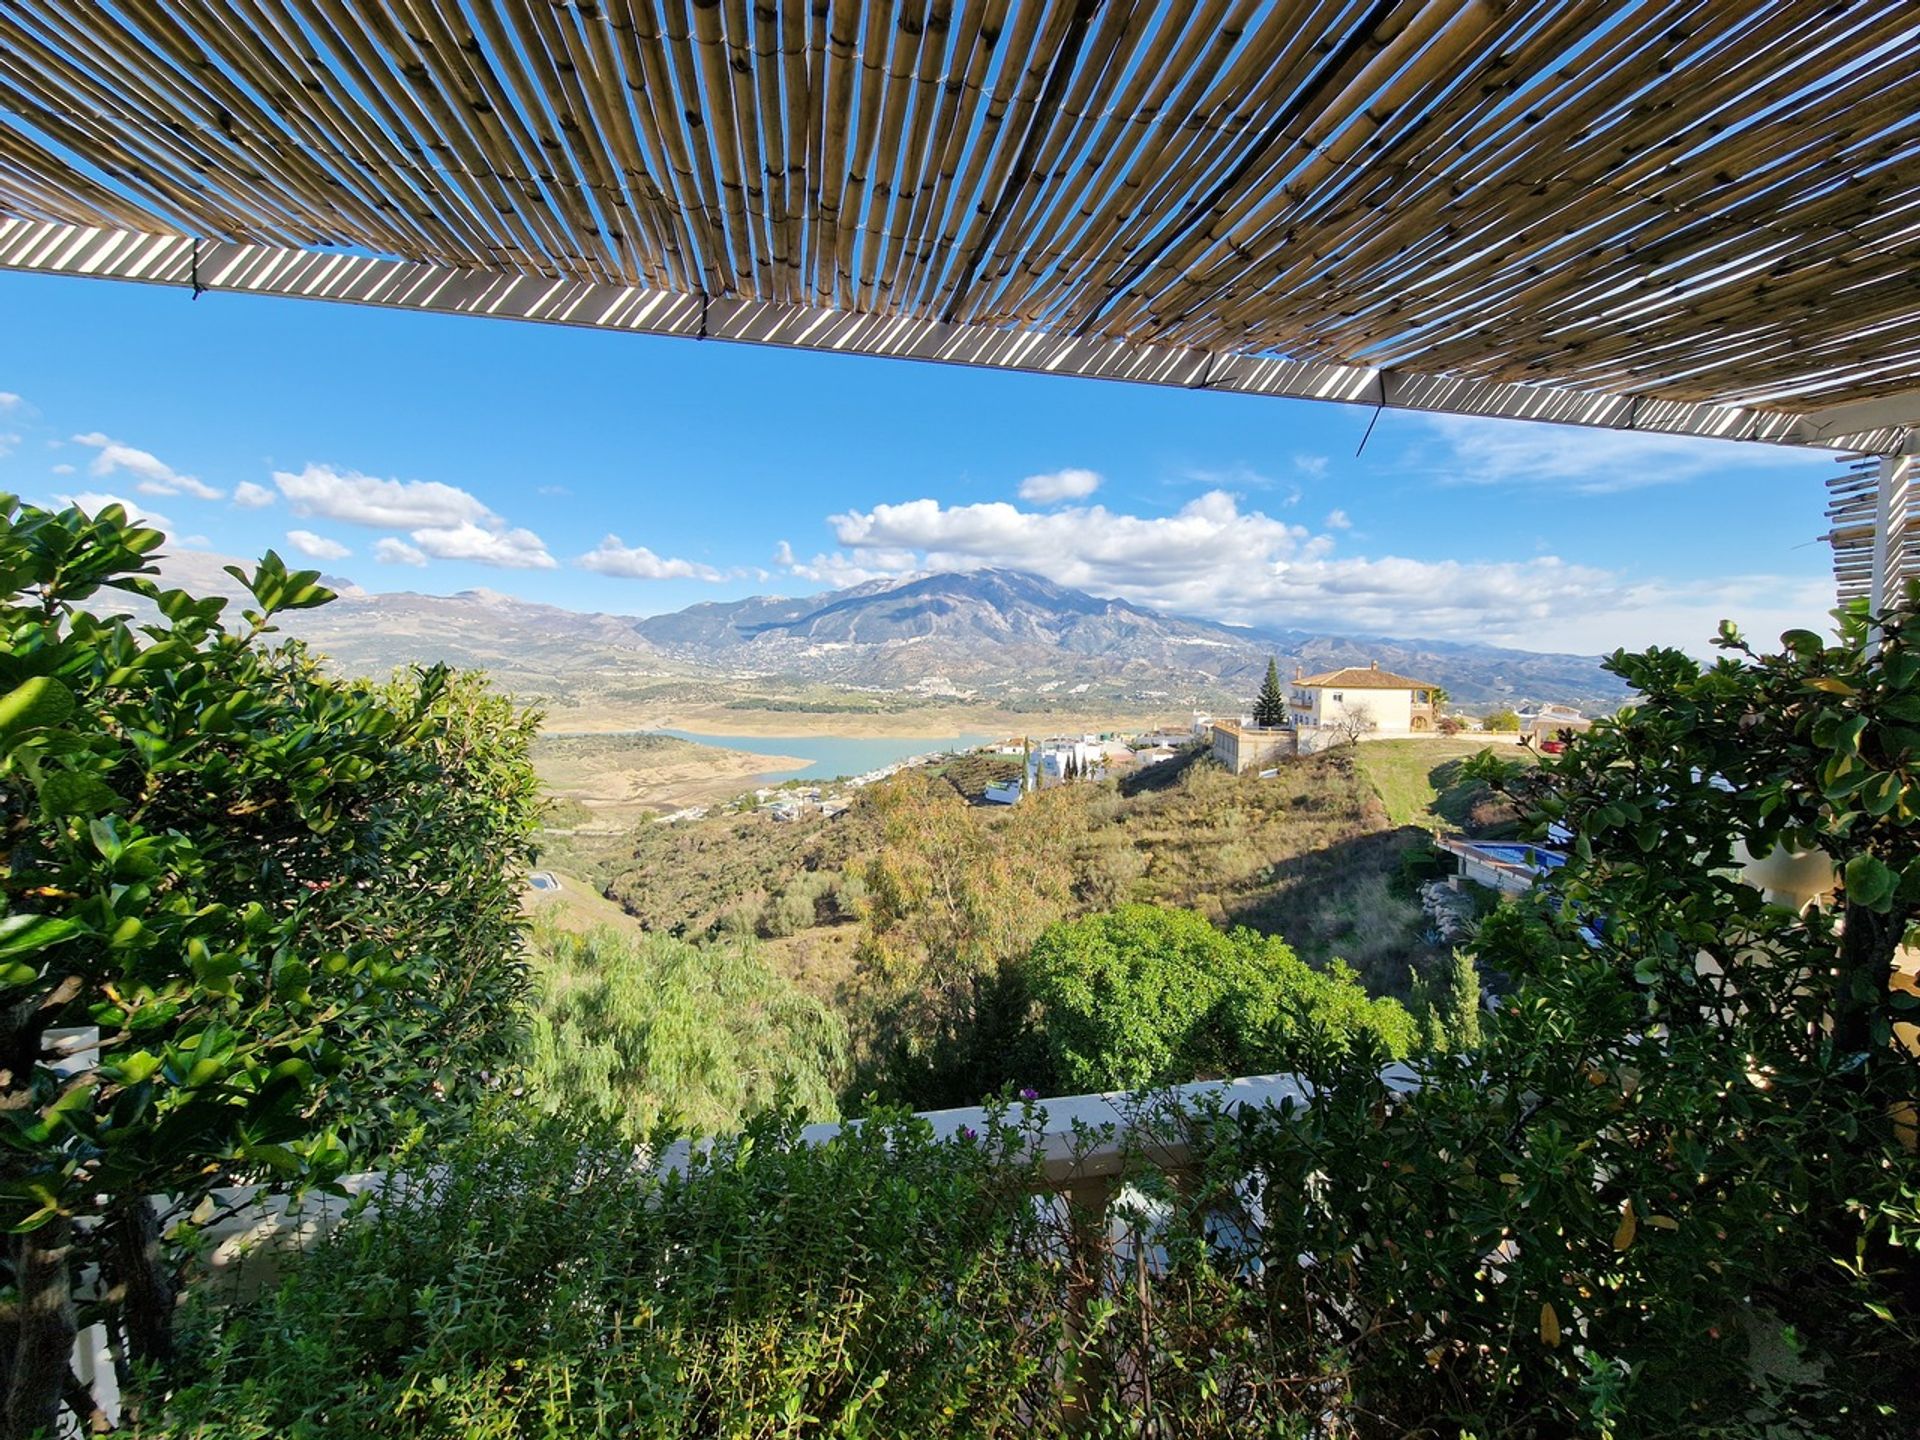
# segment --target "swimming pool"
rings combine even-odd
[[[1563,854],[1537,846],[1519,843],[1474,841],[1473,849],[1495,862],[1533,869],[1536,873],[1564,866],[1566,858]]]

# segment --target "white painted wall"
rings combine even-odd
[[[1331,726],[1355,711],[1362,709],[1369,712],[1375,726],[1373,733],[1384,737],[1413,734],[1412,720],[1416,694],[1411,688],[1399,689],[1304,687],[1295,685],[1289,702],[1297,725],[1320,727]]]

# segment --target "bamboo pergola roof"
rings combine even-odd
[[[1920,19],[1909,2],[1538,0],[93,0],[9,0],[0,6],[0,266],[1247,391],[1890,453],[1920,416],[1920,106],[1914,105]]]

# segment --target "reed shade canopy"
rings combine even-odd
[[[0,266],[911,356],[1218,388],[1893,453],[1920,415],[1920,108],[1915,104],[1920,12],[1910,3],[1567,0],[110,0],[0,2]]]

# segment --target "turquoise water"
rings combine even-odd
[[[1474,841],[1474,848],[1509,864],[1529,866],[1537,871],[1559,868],[1565,864],[1565,856],[1558,852],[1540,847],[1517,843]]]
[[[803,766],[762,772],[767,778],[780,780],[798,778],[821,780],[864,774],[912,757],[950,750],[969,750],[996,738],[989,735],[964,735],[948,737],[887,737],[851,738],[812,736],[744,736],[703,734],[668,728],[657,732],[705,745],[744,752],[800,758],[809,762]]]

